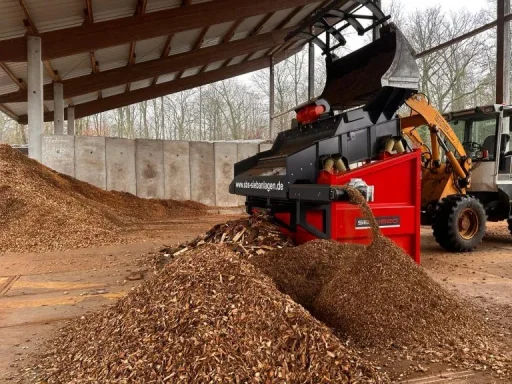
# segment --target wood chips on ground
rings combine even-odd
[[[331,330],[312,317],[305,309],[278,291],[272,281],[244,259],[223,246],[205,245],[172,261],[155,277],[140,286],[105,311],[78,319],[64,328],[49,347],[37,370],[39,377],[49,383],[119,383],[123,382],[172,383],[388,383],[389,379],[341,343]]]
[[[149,220],[159,220],[171,217],[182,217],[203,215],[206,207],[195,202],[179,202],[171,200],[154,200],[142,199],[127,193],[109,192],[56,172],[29,158],[7,145],[0,144],[0,253],[8,251],[42,251],[59,250],[117,243],[123,241],[121,234],[124,225]]]

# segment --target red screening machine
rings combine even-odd
[[[381,38],[370,44],[340,59],[336,58],[328,44],[321,47],[326,55],[327,79],[325,89],[319,98],[297,109],[297,118],[292,121],[292,128],[279,134],[270,150],[237,163],[234,170],[235,177],[230,186],[230,193],[246,196],[247,211],[266,210],[283,229],[299,243],[319,238],[347,242],[367,244],[371,241],[370,225],[358,206],[350,203],[348,196],[341,186],[350,185],[358,189],[367,200],[383,234],[400,246],[419,264],[419,253],[421,181],[421,152],[411,149],[401,135],[400,119],[395,115],[405,100],[417,91],[419,72],[408,43],[399,30],[391,24],[381,28]]]

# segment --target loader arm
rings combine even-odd
[[[420,94],[416,94],[406,100],[406,104],[411,108],[412,112],[410,116],[401,119],[401,124],[402,132],[414,143],[424,151],[426,151],[427,146],[415,130],[419,125],[426,125],[429,129],[431,142],[430,150],[431,152],[430,167],[434,169],[441,167],[441,156],[439,146],[443,149],[447,158],[455,173],[461,180],[465,180],[464,188],[469,187],[470,177],[470,172],[472,164],[471,159],[467,157],[464,147],[452,128],[436,108],[431,106],[425,96]],[[444,140],[448,141],[454,149],[455,153],[449,149]],[[458,152],[459,160],[454,154]]]

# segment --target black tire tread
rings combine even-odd
[[[452,195],[445,198],[438,204],[432,225],[434,237],[439,245],[448,251],[453,252],[471,252],[481,241],[485,234],[486,224],[486,213],[481,203],[476,198],[465,195]],[[476,235],[470,240],[466,240],[461,238],[456,227],[456,214],[459,209],[464,206],[468,207],[472,207],[476,210],[480,217],[480,227]]]
[[[511,235],[512,235],[512,219],[509,219],[508,222],[508,228]]]

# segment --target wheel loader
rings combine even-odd
[[[325,56],[327,75],[324,90],[319,97],[298,107],[290,129],[279,133],[271,149],[235,164],[231,193],[246,196],[247,211],[266,210],[288,235],[298,243],[318,238],[366,244],[371,241],[372,234],[369,223],[361,213],[360,209],[349,203],[349,197],[343,186],[350,185],[360,191],[371,208],[383,235],[391,239],[419,263],[420,222],[431,224],[436,241],[448,251],[457,252],[471,251],[481,242],[487,221],[510,220],[512,188],[511,161],[512,153],[508,151],[508,120],[512,110],[510,106],[491,105],[443,115],[430,105],[427,96],[418,93],[419,73],[413,50],[404,36],[372,2],[362,1],[362,6],[370,4],[374,22],[364,30],[353,17],[340,27],[335,26],[333,20],[345,16],[328,7],[319,11],[289,35],[309,38],[319,46]],[[380,38],[339,59],[333,51],[345,41],[339,33],[350,25],[360,33],[380,27]],[[315,28],[327,31],[325,40],[310,32]]]

